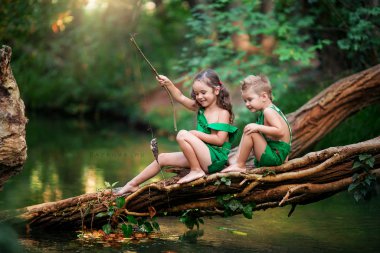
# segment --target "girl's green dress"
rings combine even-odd
[[[281,141],[277,141],[267,138],[263,133],[262,135],[265,139],[267,141],[267,145],[264,152],[261,157],[259,162],[255,157],[254,162],[255,167],[271,166],[275,166],[283,164],[291,149],[292,133],[290,126],[285,116],[279,108],[272,104],[272,105],[268,107],[273,109],[284,119],[288,126],[290,134],[290,141],[289,143]],[[256,124],[264,125],[264,114],[262,111],[257,120]]]
[[[200,108],[198,111],[197,122],[197,130],[207,134],[211,134],[211,130],[220,131],[224,131],[229,133],[229,142],[225,142],[222,146],[218,146],[205,143],[209,149],[210,153],[211,159],[212,164],[208,166],[208,170],[209,174],[218,172],[222,170],[227,162],[231,147],[231,142],[233,142],[237,132],[237,127],[224,123],[214,123],[208,124],[206,117],[204,115],[204,108]]]

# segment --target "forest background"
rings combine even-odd
[[[153,1],[119,0],[0,0],[0,43],[13,47],[12,68],[27,109],[27,115],[50,115],[98,120],[123,120],[127,126],[150,125],[164,133],[173,133],[172,112],[169,100],[155,80],[154,76],[130,43],[130,34],[136,34],[137,42],[159,72],[168,76],[177,83],[185,93],[190,93],[191,77],[201,69],[214,68],[220,76],[223,82],[232,92],[237,125],[242,126],[254,119],[239,99],[239,81],[248,74],[268,74],[274,88],[275,103],[286,113],[294,111],[326,87],[341,78],[378,64],[380,47],[380,7],[378,1],[321,0],[239,1],[219,0],[215,1],[197,0],[157,0]],[[376,104],[363,110],[346,121],[322,140],[314,149],[319,149],[332,145],[342,145],[372,138],[380,134],[380,106]],[[185,110],[177,109],[179,128],[193,128],[193,120]]]

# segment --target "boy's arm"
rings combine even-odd
[[[196,101],[187,97],[174,85],[170,79],[165,76],[161,75],[160,74],[157,78],[156,76],[157,81],[161,84],[159,85],[166,87],[169,91],[174,99],[188,109],[193,111],[197,110],[197,106]]]
[[[244,130],[245,133],[260,132],[266,135],[268,135],[279,138],[280,139],[287,135],[288,128],[287,128],[282,127],[285,125],[281,124],[281,119],[279,116],[277,112],[272,109],[268,109],[263,112],[268,125],[248,124]],[[252,125],[251,128],[247,126]],[[247,132],[246,132],[246,128],[247,128]]]
[[[228,135],[228,133],[224,131],[216,131],[212,130],[210,134],[205,133],[195,130],[191,130],[190,132],[197,137],[203,141],[210,144],[218,146],[222,146],[226,140]],[[229,112],[225,111],[224,111],[220,113],[218,123],[224,123],[229,124],[230,117]]]

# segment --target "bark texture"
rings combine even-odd
[[[21,171],[23,165],[27,157],[27,147],[25,137],[25,127],[28,119],[25,116],[25,107],[16,82],[12,72],[10,64],[12,51],[10,47],[6,46],[2,46],[0,50],[0,190],[1,190],[5,181],[11,176],[16,174]]]
[[[340,80],[336,82],[324,90],[296,111],[287,115],[288,119],[293,131],[293,137],[291,158],[297,157],[323,137],[349,116],[370,105],[380,101],[380,65],[375,66],[363,71]]]
[[[246,173],[217,173],[180,186],[176,182],[180,175],[155,183],[144,186],[134,193],[125,197],[126,202],[124,208],[119,210],[121,214],[128,214],[136,216],[163,215],[177,215],[182,211],[196,208],[201,210],[200,215],[218,215],[223,214],[223,207],[217,200],[217,196],[228,194],[234,194],[235,198],[242,203],[249,203],[254,202],[256,206],[255,211],[279,206],[305,204],[321,200],[347,188],[353,182],[352,175],[357,173],[364,177],[365,172],[360,169],[353,170],[352,166],[358,155],[363,153],[372,154],[375,158],[375,165],[370,172],[380,179],[380,137],[363,142],[346,146],[334,147],[319,151],[310,153],[300,158],[294,159],[281,166],[256,169],[251,170]],[[27,223],[29,228],[54,227],[61,226],[74,228],[104,224],[106,220],[95,216],[101,212],[105,212],[110,205],[114,205],[115,198],[109,191],[87,194],[55,202],[36,205],[1,214],[1,218],[15,222]],[[231,186],[220,182],[222,177],[231,179]],[[171,171],[176,172],[176,168]]]

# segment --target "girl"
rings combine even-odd
[[[138,175],[126,184],[116,195],[122,195],[129,192],[133,192],[137,190],[139,185],[159,173],[161,166],[168,166],[185,167],[190,168],[190,172],[178,181],[179,184],[189,182],[202,177],[207,173],[214,173],[222,170],[227,161],[231,146],[230,142],[236,132],[237,128],[231,125],[234,117],[232,110],[229,93],[222,84],[217,74],[213,70],[209,69],[198,73],[194,79],[192,87],[191,98],[186,97],[166,76],[161,75],[156,78],[161,86],[166,86],[175,100],[182,104],[186,108],[193,111],[197,111],[197,130],[188,131],[184,130],[179,131],[176,139],[182,152],[164,153],[158,155],[158,162],[155,160],[149,165]]]

